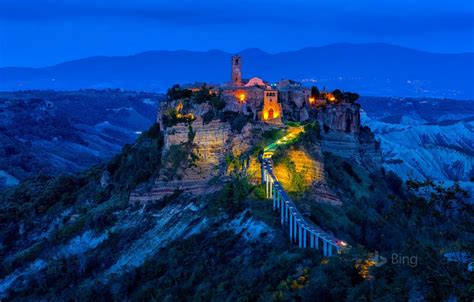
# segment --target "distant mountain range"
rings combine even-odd
[[[419,51],[387,44],[333,44],[328,46],[305,48],[300,50],[270,54],[258,49],[246,49],[240,53],[243,59],[243,75],[248,78],[257,76],[269,81],[275,81],[285,78],[289,78],[301,81],[308,85],[316,85],[321,88],[325,86],[329,89],[340,88],[353,91],[366,95],[386,96],[447,97],[461,99],[474,99],[474,53],[450,54],[441,54]],[[230,54],[216,49],[204,52],[190,51],[151,51],[128,56],[120,56],[110,57],[100,56],[71,61],[43,68],[26,68],[8,67],[0,68],[0,90],[48,89],[67,90],[86,88],[120,88],[149,91],[165,91],[171,84],[196,82],[223,83],[230,78]]]

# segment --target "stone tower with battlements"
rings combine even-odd
[[[242,73],[241,69],[242,65],[241,57],[238,55],[233,55],[231,59],[232,66],[231,83],[235,86],[241,86],[242,84]]]

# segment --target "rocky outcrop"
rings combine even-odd
[[[313,109],[311,113],[312,117],[318,121],[323,129],[343,132],[347,133],[358,134],[360,131],[360,105],[356,104],[346,103],[338,103],[336,104],[328,104],[320,109],[314,110]]]
[[[220,188],[227,177],[226,164],[225,160],[227,155],[231,154],[236,158],[247,152],[251,146],[252,124],[247,124],[240,133],[233,133],[229,123],[214,120],[206,124],[198,119],[189,125],[183,124],[179,124],[164,130],[164,153],[171,152],[171,146],[178,145],[191,144],[192,153],[194,158],[191,164],[179,169],[176,175],[170,179],[166,177],[161,172],[159,178],[155,182],[152,188],[138,190],[130,194],[130,202],[144,204],[149,202],[156,201],[178,190],[182,191],[187,194],[197,195],[206,194],[214,192]],[[188,141],[192,138],[192,142]],[[244,167],[248,167],[247,163]]]
[[[317,120],[320,126],[321,142],[321,148],[322,152],[330,152],[342,157],[363,165],[370,169],[377,169],[381,167],[382,159],[380,149],[380,143],[376,141],[375,137],[369,128],[361,126],[360,111],[360,105],[347,103],[340,103],[336,104],[328,104],[324,107],[311,112],[312,119]]]

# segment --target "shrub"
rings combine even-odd
[[[203,123],[206,124],[210,123],[213,119],[214,119],[215,115],[213,111],[209,111],[204,114],[203,113],[202,119],[203,117]]]
[[[232,120],[231,124],[231,128],[233,132],[240,133],[245,125],[246,125],[248,121],[248,117],[242,114],[239,114]]]
[[[320,97],[320,93],[319,89],[315,86],[312,86],[311,89],[311,97],[318,98]]]
[[[359,99],[359,95],[357,93],[347,92],[346,94],[345,92],[345,97],[346,101],[351,102],[349,103],[354,103]]]
[[[178,85],[173,85],[169,90],[168,88],[167,94],[168,100],[172,101],[175,100],[187,98],[190,98],[192,95],[193,94],[191,90],[185,89],[180,89],[182,88]]]
[[[336,100],[340,102],[344,100],[344,94],[340,91],[342,90],[336,89],[332,92],[332,94],[336,99]]]
[[[244,201],[246,197],[250,194],[252,187],[249,183],[247,177],[243,176],[234,176],[230,182],[226,183],[222,189],[214,195],[210,197],[209,202],[210,206],[210,210],[215,212],[220,208],[222,208],[228,212],[234,214],[240,211],[244,208]]]
[[[224,109],[225,107],[225,102],[220,96],[212,95],[209,101],[209,104],[215,109],[213,110],[219,111]]]

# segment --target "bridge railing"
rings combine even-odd
[[[323,245],[323,252],[324,256],[331,256],[334,249],[337,253],[348,247],[345,242],[336,238],[331,234],[323,230],[305,218],[298,209],[295,204],[284,189],[274,174],[270,158],[272,154],[262,157],[262,182],[266,187],[267,198],[273,198],[273,206],[274,210],[279,210],[281,215],[281,224],[289,226],[290,241],[297,242],[300,248],[306,248],[309,240],[309,247],[319,249],[319,242],[322,241]]]

